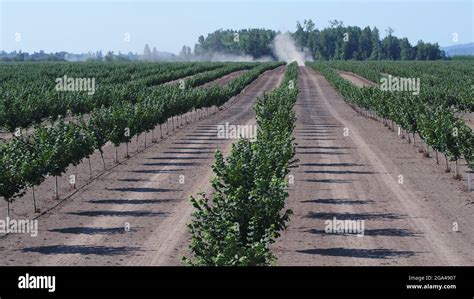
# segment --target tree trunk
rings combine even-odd
[[[126,147],[126,158],[129,158],[129,142],[127,142],[125,143]]]
[[[92,178],[92,171],[91,160],[89,156],[88,160],[89,168],[90,177],[90,181]]]
[[[59,177],[55,176],[55,199],[59,199],[58,190],[58,178]]]
[[[470,192],[472,191],[472,185],[471,176],[471,172],[472,171],[468,170],[467,175],[467,191]]]
[[[115,153],[114,162],[117,163],[118,163],[118,148],[119,147],[115,146]]]
[[[450,172],[450,170],[447,156],[445,154],[444,157],[445,155],[446,167],[446,172]]]
[[[34,184],[32,187],[32,194],[34,206],[34,213],[38,212],[37,211],[36,202],[35,196],[35,193]]]
[[[77,166],[78,165],[74,166],[74,180],[73,189],[76,189],[76,185],[77,173]]]
[[[137,145],[136,151],[138,154],[139,148],[139,136],[137,132],[136,141],[136,147]]]
[[[439,165],[438,151],[435,151],[436,161],[437,165]]]
[[[104,152],[100,151],[101,158],[103,163],[104,171],[106,170],[106,166],[105,161],[103,154],[103,153]]]

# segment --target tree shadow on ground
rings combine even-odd
[[[322,199],[315,199],[300,201],[303,203],[310,203],[331,204],[342,205],[363,204],[371,204],[375,202],[372,200],[358,200],[352,199],[328,198],[324,198]]]
[[[128,172],[139,173],[148,174],[165,173],[170,173],[180,171],[184,171],[184,169],[180,168],[178,169],[170,169],[164,170],[158,169],[140,170],[134,170]]]
[[[297,252],[311,254],[337,257],[335,256],[344,257],[360,258],[377,259],[402,258],[408,258],[414,256],[416,253],[413,251],[399,251],[387,249],[365,249],[343,248],[339,247],[337,248],[315,249],[297,250]]]
[[[174,201],[176,201],[176,199],[99,199],[95,200],[91,200],[87,201],[88,203],[95,204],[153,204],[166,203]]]
[[[361,171],[343,170],[304,170],[306,171],[301,171],[305,173],[326,174],[376,174],[376,172],[366,171]]]
[[[300,166],[310,166],[333,167],[341,167],[358,166],[367,166],[363,164],[351,163],[347,163],[341,162],[343,163],[308,163],[300,164]]]
[[[317,183],[327,183],[331,184],[350,183],[352,182],[352,180],[338,179],[308,179],[306,180],[302,180],[306,182]]]
[[[70,254],[93,255],[112,255],[122,255],[127,254],[134,251],[139,251],[139,247],[133,247],[123,246],[119,247],[97,246],[75,245],[55,245],[51,246],[44,246],[32,247],[21,249],[22,252],[29,252],[45,254]]]
[[[180,166],[178,167],[195,166],[200,165],[200,163],[190,162],[158,162],[154,163],[144,163],[141,165],[148,166]]]
[[[106,235],[123,234],[129,232],[136,231],[136,228],[132,228],[131,227],[129,231],[126,231],[124,226],[119,226],[121,227],[106,228],[94,227],[68,227],[66,228],[52,229],[48,231],[53,232],[68,234],[76,234],[97,235]]]
[[[390,228],[386,229],[364,229],[364,236],[380,236],[401,237],[412,237],[421,236],[421,234],[405,229],[401,229]],[[336,235],[351,236],[351,235],[355,236],[358,234],[348,234],[342,233],[332,234],[326,233],[324,229],[311,229],[304,232],[306,232],[319,235]]]
[[[315,219],[330,220],[335,217],[339,220],[392,220],[403,219],[407,217],[401,215],[392,213],[351,213],[345,212],[341,213],[329,212],[309,212],[306,217]]]
[[[169,157],[150,157],[147,159],[160,160],[207,160],[211,158],[201,157],[175,157],[177,156],[172,157],[168,156]]]
[[[150,192],[151,193],[156,193],[171,192],[182,191],[178,189],[160,188],[140,187],[135,188],[133,187],[124,187],[122,188],[106,188],[106,190],[110,191],[127,192],[131,192],[146,193]]]
[[[167,214],[168,213],[162,212],[140,211],[118,211],[98,210],[93,210],[95,211],[90,211],[70,212],[66,214],[79,216],[98,217],[104,216],[125,217],[142,217],[163,216]]]

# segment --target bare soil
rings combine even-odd
[[[298,83],[301,91],[295,108],[298,118],[295,132],[299,165],[292,173],[294,181],[287,204],[294,212],[288,228],[272,247],[280,265],[321,265],[325,266],[352,265],[474,265],[474,260],[474,204],[474,193],[465,193],[464,182],[453,180],[452,173],[445,173],[442,166],[436,165],[433,158],[423,158],[418,149],[378,122],[364,117],[349,107],[343,99],[324,77],[307,67],[301,67]],[[334,217],[339,220],[364,220],[365,226],[364,234],[361,238],[353,234],[331,234],[325,232],[326,222]]]
[[[338,71],[338,74],[343,78],[349,81],[353,84],[359,87],[368,87],[377,85],[377,84],[369,80],[351,72],[342,71]]]
[[[228,74],[224,76],[214,80],[206,83],[198,87],[205,88],[215,85],[223,86],[227,84],[236,78],[248,71],[249,70],[242,70],[234,72]]]

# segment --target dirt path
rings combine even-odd
[[[212,116],[179,129],[172,135],[116,167],[110,172],[96,180],[52,211],[39,219],[38,227],[39,233],[37,237],[26,235],[10,235],[1,240],[0,257],[0,265],[179,265],[182,256],[187,253],[188,237],[186,227],[192,208],[188,198],[200,191],[209,191],[209,180],[212,174],[211,167],[215,149],[229,150],[233,140],[217,139],[216,125],[228,122],[232,124],[252,124],[256,122],[253,108],[256,98],[264,92],[274,88],[283,80],[284,66],[263,74],[240,94],[228,108]]]
[[[236,78],[248,71],[249,70],[239,70],[241,71],[236,71],[228,74],[224,76],[199,86],[200,88],[204,88],[209,87],[215,85],[223,86],[227,84]]]
[[[374,86],[377,84],[369,80],[351,72],[342,71],[338,71],[338,74],[343,78],[349,81],[353,84],[359,87],[367,87]]]
[[[211,70],[207,70],[200,72],[187,76],[170,81],[160,84],[154,86],[158,86],[157,87],[161,85],[173,85],[177,84],[182,81],[186,81],[188,79],[192,78],[194,76],[199,75],[212,71],[216,70],[217,69],[213,69]]]
[[[298,116],[296,129],[297,155],[300,167],[292,171],[296,182],[291,187],[288,205],[294,212],[289,227],[273,247],[280,265],[474,265],[474,254],[472,250],[474,243],[474,197],[462,190],[462,184],[454,180],[430,159],[423,159],[417,149],[377,122],[363,117],[351,109],[325,78],[308,68],[302,67],[300,71],[299,83],[301,90],[295,109]],[[353,234],[330,234],[325,232],[326,220],[332,220],[334,216],[338,220],[364,220],[364,234],[361,238]],[[458,224],[458,232],[453,231],[453,222]],[[344,136],[344,128],[348,128],[349,136]],[[403,184],[399,183],[399,175],[403,175]]]

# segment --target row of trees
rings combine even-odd
[[[330,27],[320,30],[316,29],[315,24],[312,20],[304,20],[303,24],[297,21],[297,29],[293,35],[298,45],[309,50],[314,59],[335,60],[347,60],[351,59],[360,60],[365,60],[369,59],[376,60],[433,60],[445,58],[444,52],[440,50],[438,44],[425,43],[421,40],[414,46],[411,45],[407,38],[399,38],[393,35],[394,31],[390,26],[386,31],[385,37],[381,39],[379,30],[375,26],[372,30],[369,26],[362,28],[355,26],[344,26],[343,21],[330,21]]]
[[[216,161],[213,167],[216,177],[211,181],[215,191],[210,199],[204,193],[196,198],[191,198],[194,207],[193,220],[188,226],[192,235],[191,250],[194,256],[193,261],[184,257],[185,262],[195,265],[218,266],[260,266],[273,264],[276,260],[269,247],[279,235],[279,232],[285,228],[291,214],[291,210],[285,210],[285,200],[288,195],[288,184],[286,180],[290,168],[294,163],[295,147],[293,133],[296,117],[292,108],[296,101],[298,91],[296,87],[297,66],[295,62],[288,67],[283,84],[276,90],[263,96],[257,101],[256,114],[258,128],[256,141],[252,142],[248,139],[240,139],[233,147],[230,156],[225,158],[219,150],[216,154]]]
[[[379,29],[367,27],[362,28],[355,26],[346,26],[340,21],[331,21],[329,27],[319,30],[312,20],[304,20],[303,24],[297,21],[296,30],[292,35],[300,49],[307,49],[314,59],[320,60],[369,60],[433,60],[445,58],[445,54],[440,49],[438,44],[426,43],[420,40],[416,45],[411,45],[407,38],[399,38],[395,36],[392,28],[387,28],[385,37],[381,38]],[[203,56],[214,53],[218,53],[238,55],[250,55],[255,58],[268,57],[276,59],[272,50],[272,41],[279,32],[265,29],[225,30],[221,29],[207,35],[207,37],[200,36],[194,50],[194,55]],[[182,52],[189,57],[189,48],[185,46]]]
[[[422,85],[420,99],[429,105],[443,107],[450,110],[454,113],[469,112],[474,112],[474,90],[472,87],[474,84],[474,77],[473,75],[474,65],[465,61],[369,61],[332,61],[328,63],[332,68],[343,71],[347,71],[355,73],[374,82],[380,82],[383,78],[387,79],[387,74],[400,78],[419,78]]]
[[[158,125],[165,124],[170,117],[174,128],[174,118],[194,110],[214,106],[219,106],[238,93],[265,71],[277,67],[281,63],[267,63],[258,65],[234,80],[225,86],[214,86],[210,88],[197,88],[181,89],[177,87],[171,87],[167,89],[151,89],[147,90],[145,97],[134,103],[128,101],[115,103],[110,107],[94,109],[90,115],[88,122],[83,121],[66,123],[61,119],[50,127],[43,126],[36,128],[30,137],[21,136],[15,137],[9,142],[0,144],[0,194],[9,204],[16,198],[22,196],[27,188],[40,184],[49,175],[57,177],[63,174],[69,165],[78,165],[83,159],[88,157],[97,149],[102,155],[102,148],[108,140],[113,143],[116,148],[122,143],[126,143],[128,155],[128,144],[133,136],[152,131]],[[119,161],[115,150],[115,161]]]
[[[200,36],[197,43],[194,48],[194,54],[198,56],[205,56],[214,53],[219,53],[237,55],[252,55],[254,58],[269,57],[275,58],[270,45],[277,33],[273,30],[261,29],[226,30],[225,30],[221,29],[207,35],[208,37]]]
[[[66,59],[67,52],[46,53],[42,50],[35,52],[31,54],[27,52],[23,52],[21,51],[15,51],[8,53],[4,51],[0,51],[0,61],[11,62],[35,61],[65,61]]]
[[[464,158],[470,169],[474,169],[474,135],[471,129],[461,120],[455,117],[449,107],[434,104],[429,98],[437,98],[436,90],[424,90],[417,96],[404,92],[387,92],[375,87],[369,87],[360,88],[353,85],[348,81],[339,76],[336,71],[323,62],[308,64],[324,75],[342,95],[348,103],[358,110],[362,108],[361,112],[372,117],[376,116],[382,118],[383,122],[388,125],[398,124],[402,130],[412,134],[414,145],[416,133],[420,136],[424,142],[434,150],[438,161],[438,152],[444,154],[446,159],[446,170],[449,171],[448,159],[455,162],[455,177],[459,177],[457,165],[460,159]]]
[[[117,65],[113,64],[107,66],[91,63],[77,65],[67,64],[53,64],[25,65],[12,68],[0,68],[0,75],[6,78],[0,87],[0,127],[12,133],[18,128],[27,128],[33,124],[39,124],[47,118],[54,120],[59,116],[69,114],[73,115],[89,113],[96,108],[107,107],[120,102],[135,102],[147,96],[147,87],[161,84],[165,82],[224,67],[221,63],[144,64]],[[91,95],[81,91],[73,92],[59,92],[50,84],[55,82],[56,74],[69,74],[81,77],[93,76],[98,78],[96,92]],[[232,67],[245,67],[235,64],[227,66],[233,71]],[[168,87],[161,86],[162,92],[167,92]]]

